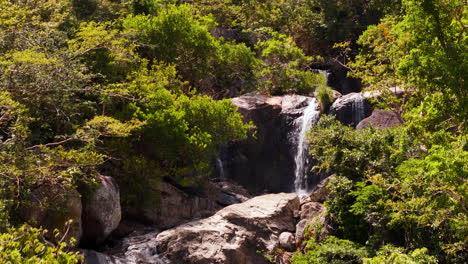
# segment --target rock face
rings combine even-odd
[[[125,208],[127,214],[134,218],[156,226],[161,229],[167,229],[197,219],[209,217],[222,208],[229,205],[243,202],[249,199],[250,195],[242,187],[227,181],[220,181],[216,182],[209,182],[195,194],[186,192],[169,183],[162,182],[156,187],[159,194],[157,201],[153,204],[143,205],[141,207],[129,208]]]
[[[201,220],[188,223],[173,229],[162,232],[153,240],[140,246],[153,250],[146,251],[156,253],[154,246],[156,246],[158,254],[174,263],[211,264],[259,264],[268,263],[264,257],[258,252],[269,252],[278,246],[278,236],[284,232],[294,232],[294,211],[299,208],[299,200],[296,194],[271,194],[253,198],[241,204],[237,204],[224,208],[211,217]]]
[[[295,95],[289,95],[278,97],[269,97],[258,95],[247,95],[231,99],[233,103],[239,108],[239,112],[243,115],[246,121],[252,121],[257,127],[256,134],[243,141],[232,142],[221,150],[221,159],[223,160],[225,176],[240,184],[252,193],[275,192],[288,192],[293,191],[294,173],[295,164],[294,160],[295,148],[294,141],[290,140],[294,131],[294,120],[301,116],[312,98]]]
[[[78,243],[82,236],[82,208],[81,197],[77,190],[57,185],[43,185],[32,191],[28,202],[20,209],[20,213],[23,220],[36,227],[42,227],[48,230],[46,237],[53,242],[58,242],[64,237],[63,241],[70,242],[73,237]],[[53,235],[53,230],[59,229],[60,235],[58,238]],[[66,223],[71,220],[71,225]]]
[[[208,191],[206,192],[208,196],[191,195],[166,182],[161,182],[158,186],[159,195],[157,203],[153,205],[145,206],[142,208],[138,208],[138,212],[131,212],[135,217],[139,217],[150,223],[155,224],[158,228],[167,229],[198,218],[208,217],[221,208],[221,206],[216,203],[216,193]]]
[[[106,176],[100,176],[101,184],[95,189],[90,191],[83,195],[83,214],[82,218],[83,226],[83,236],[82,243],[89,244],[98,244],[105,240],[110,233],[117,228],[120,222],[121,218],[120,193],[117,184],[113,178]]]
[[[366,97],[359,93],[351,93],[346,95],[345,95],[335,101],[330,108],[329,113],[336,116],[337,120],[346,125],[350,125],[354,127],[358,125],[360,121],[367,117],[371,114],[371,109],[369,104],[366,99]]]
[[[321,203],[313,202],[308,202],[301,205],[301,211],[300,220],[296,226],[295,236],[297,245],[299,244],[304,240],[304,236],[306,233],[308,227],[310,232],[316,233],[320,230],[315,230],[317,225],[326,226],[326,221],[325,217],[326,209]]]
[[[381,129],[397,126],[403,124],[401,117],[396,113],[388,111],[377,109],[375,109],[372,113],[372,115],[364,119],[357,125],[356,129],[361,129],[366,128],[372,126]]]
[[[284,232],[280,234],[279,239],[279,244],[280,248],[284,249],[288,251],[294,251],[295,249],[295,238],[293,234],[289,232]]]

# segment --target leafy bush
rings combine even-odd
[[[404,140],[401,128],[386,130],[382,131],[374,129],[355,130],[353,128],[342,125],[331,116],[322,116],[317,125],[312,128],[308,136],[310,153],[311,157],[317,160],[319,164],[312,169],[321,172],[335,172],[339,175],[345,176],[351,179],[361,179],[368,173],[392,173],[395,165],[402,161],[405,157],[403,152],[411,146]],[[395,149],[400,151],[394,152]]]
[[[259,88],[262,93],[273,95],[279,95],[293,93],[308,95],[314,91],[315,87],[320,85],[323,81],[319,75],[307,70],[308,64],[314,59],[305,55],[301,49],[297,47],[291,38],[281,34],[273,33],[273,37],[264,41],[259,41],[256,45],[257,50],[259,50],[261,58],[265,63],[265,67],[261,70],[260,75],[262,81]]]
[[[295,254],[292,259],[292,264],[359,264],[363,263],[363,258],[368,256],[367,251],[362,247],[348,240],[343,240],[332,236],[317,244],[315,241],[308,241],[306,246],[307,250],[306,253]]]
[[[322,108],[324,112],[326,112],[333,101],[334,99],[333,94],[333,90],[328,86],[327,85],[327,81],[325,76],[321,74],[318,78],[318,86],[316,90],[316,95],[317,99],[321,105]]]
[[[401,248],[399,248],[389,245],[385,245],[377,252],[377,256],[370,258],[364,258],[364,264],[384,264],[388,263],[397,264],[433,264],[438,263],[436,257],[428,255],[428,250],[425,248],[420,249],[416,249],[407,253]]]
[[[43,233],[40,229],[32,228],[26,225],[24,225],[18,228],[9,228],[6,233],[0,233],[0,259],[2,263],[17,263],[34,264],[38,263],[57,264],[72,264],[79,263],[82,259],[78,252],[73,252],[67,251],[67,246],[64,242],[56,246],[51,245],[42,237]]]
[[[155,65],[151,70],[143,70],[134,74],[126,87],[118,89],[120,93],[125,93],[134,98],[133,102],[129,102],[119,114],[122,119],[131,119],[136,118],[143,124],[137,133],[126,142],[120,145],[121,151],[115,155],[129,159],[133,159],[132,155],[144,164],[153,164],[158,169],[149,174],[141,173],[153,178],[147,181],[153,181],[157,178],[168,177],[185,186],[201,183],[209,172],[209,168],[212,157],[215,153],[217,144],[233,139],[244,139],[252,125],[243,123],[242,117],[228,99],[215,101],[207,96],[198,95],[190,91],[184,82],[179,80],[174,66]]]
[[[126,30],[134,35],[137,40],[144,44],[139,47],[141,55],[145,58],[175,65],[181,77],[202,92],[216,96],[222,93],[223,85],[234,85],[237,81],[246,83],[240,90],[254,87],[254,81],[255,73],[258,62],[253,53],[243,44],[230,43],[212,36],[209,31],[210,27],[214,26],[214,22],[208,17],[196,16],[188,5],[174,5],[168,4],[160,8],[155,15],[143,15],[129,16],[123,21],[123,25]],[[210,91],[214,86],[216,91]]]

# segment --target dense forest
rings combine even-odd
[[[401,115],[404,125],[382,130],[371,128],[356,130],[325,115],[309,132],[310,156],[318,161],[313,171],[337,174],[329,183],[330,197],[326,202],[327,214],[333,233],[323,232],[321,225],[309,226],[310,237],[292,257],[292,263],[468,263],[468,139],[465,126],[468,115],[468,88],[464,79],[468,74],[467,1],[457,0],[165,0],[0,0],[0,263],[79,263],[82,257],[71,248],[77,241],[60,239],[54,244],[45,239],[50,233],[26,224],[23,215],[31,191],[44,186],[66,190],[94,186],[100,174],[113,174],[121,189],[121,203],[128,206],[146,202],[157,195],[142,189],[165,180],[195,190],[208,180],[218,144],[247,138],[255,129],[254,124],[245,122],[229,99],[246,93],[269,95],[297,94],[315,96],[326,110],[333,100],[333,90],[322,75],[313,70],[335,65],[345,74],[361,83],[364,91],[380,94],[372,103]],[[405,93],[396,95],[391,88],[397,88]]]

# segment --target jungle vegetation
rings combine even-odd
[[[295,93],[311,95],[316,91],[324,109],[331,102],[332,93],[322,76],[312,71],[312,65],[326,61],[335,61],[347,68],[350,76],[361,79],[368,90],[383,94],[375,105],[402,114],[405,126],[381,131],[376,129],[353,130],[325,116],[310,133],[311,156],[318,161],[316,170],[336,173],[337,177],[329,185],[331,192],[327,214],[334,231],[333,236],[312,236],[303,251],[295,253],[292,263],[463,263],[468,261],[467,184],[468,145],[465,127],[468,108],[466,83],[468,54],[466,1],[458,0],[181,0],[42,0],[0,0],[0,263],[77,263],[81,258],[64,244],[51,245],[43,239],[43,231],[24,224],[17,211],[33,189],[45,185],[57,185],[72,189],[81,184],[93,185],[102,170],[119,170],[117,181],[122,187],[122,202],[128,205],[141,202],[135,193],[140,189],[166,179],[195,189],[206,180],[218,144],[247,137],[254,125],[244,122],[229,98],[248,92],[272,95]],[[389,91],[393,86],[408,90],[409,96],[397,97]]]

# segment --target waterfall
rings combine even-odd
[[[355,126],[356,126],[360,123],[359,122],[366,118],[365,113],[365,97],[360,94],[356,94],[358,95],[354,96],[352,104],[352,120]]]
[[[223,162],[222,161],[220,157],[217,157],[216,160],[216,167],[218,171],[218,177],[221,179],[225,179],[225,175]]]
[[[309,167],[307,166],[309,162],[308,157],[308,152],[306,136],[310,128],[317,123],[320,116],[320,112],[321,111],[317,110],[318,104],[317,100],[314,98],[309,100],[309,104],[305,109],[302,116],[295,121],[296,132],[297,138],[297,151],[295,157],[295,191],[300,194],[303,194],[307,192],[307,176]]]

